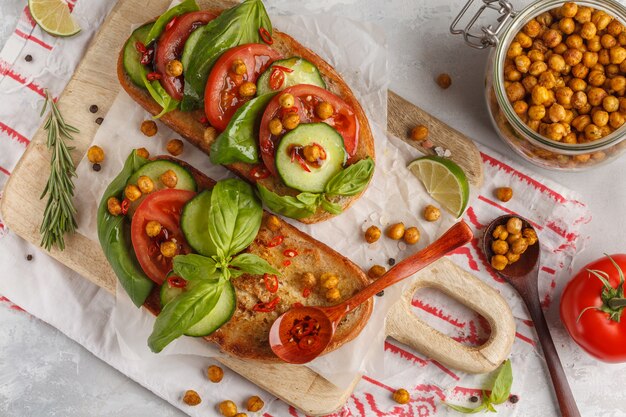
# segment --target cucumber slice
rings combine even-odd
[[[188,244],[198,253],[204,256],[212,256],[216,254],[216,250],[209,237],[208,213],[211,206],[211,190],[205,190],[190,201],[184,206],[181,216],[181,228]]]
[[[284,136],[279,143],[276,151],[275,162],[278,173],[285,184],[290,187],[302,191],[316,193],[320,193],[324,191],[326,183],[336,174],[343,169],[347,156],[342,136],[333,128],[325,123],[302,124]],[[305,147],[311,145],[317,145],[322,147],[326,157],[319,160],[319,164],[310,164],[304,161],[302,151]],[[307,167],[308,171],[304,169],[303,164]]]
[[[257,79],[257,95],[260,96],[264,94],[278,92],[295,85],[304,84],[314,85],[326,89],[326,85],[317,67],[305,59],[298,57],[292,57],[287,59],[276,61]],[[285,77],[282,86],[277,90],[272,89],[269,84],[270,78],[275,66],[281,66],[293,70],[293,72],[283,72]]]
[[[145,89],[144,80],[149,71],[147,67],[140,63],[142,55],[136,50],[135,43],[139,41],[139,42],[143,43],[151,29],[154,23],[149,23],[142,26],[133,31],[130,37],[127,41],[124,47],[123,62],[124,69],[129,76],[133,83],[140,87]]]
[[[142,167],[131,176],[128,182],[130,184],[136,184],[139,177],[142,176],[148,176],[154,183],[155,187],[155,191],[166,188],[160,180],[160,176],[168,170],[172,170],[176,175],[178,179],[175,189],[180,189],[192,191],[197,191],[197,185],[191,173],[185,168],[174,162],[166,160],[157,160],[147,164]]]
[[[224,285],[221,295],[216,305],[209,315],[206,316],[187,331],[184,335],[195,337],[208,336],[228,321],[234,313],[237,303],[235,290],[230,280],[222,285]],[[163,306],[185,291],[185,289],[179,288],[170,288],[168,284],[164,283],[161,288],[161,302]]]

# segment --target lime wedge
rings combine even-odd
[[[81,30],[72,17],[70,11],[68,4],[63,0],[30,0],[28,2],[31,15],[39,26],[45,31],[51,35],[64,37],[73,35],[77,33]]]
[[[430,195],[446,209],[458,218],[462,215],[467,206],[469,198],[469,184],[466,176],[463,170],[455,163],[448,159],[435,156],[426,156],[413,161],[408,165],[408,169],[421,181]]]

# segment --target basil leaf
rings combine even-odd
[[[148,45],[159,37],[164,30],[166,26],[172,18],[189,12],[198,11],[199,7],[194,0],[184,0],[184,1],[168,10],[156,20],[152,28],[146,37],[144,44]]]
[[[269,190],[260,184],[257,184],[257,189],[262,200],[270,210],[276,213],[284,215],[291,218],[298,219],[308,217],[315,214],[319,205],[319,200],[316,194],[307,193],[302,193],[298,196],[307,201],[304,202],[296,197],[290,196],[281,196]],[[316,196],[314,199],[305,194],[309,194]]]
[[[275,95],[275,93],[271,93],[253,99],[247,102],[236,111],[227,127],[217,138],[215,142],[211,145],[210,154],[210,159],[213,164],[230,164],[238,161],[252,164],[258,162],[258,146],[256,140],[258,129],[263,112],[268,103]]]
[[[182,335],[191,327],[211,313],[218,301],[223,289],[223,282],[200,281],[187,291],[181,294],[165,305],[163,309],[156,319],[152,333],[148,339],[148,345],[153,352],[157,353],[161,351],[171,342]]]
[[[321,207],[327,212],[336,215],[341,214],[343,211],[343,207],[339,204],[334,203],[330,201],[324,196],[320,201],[321,203]]]
[[[274,268],[264,259],[252,253],[243,253],[232,260],[229,267],[238,269],[231,269],[231,274],[238,276],[244,273],[247,273],[253,275],[259,275],[267,273],[274,274],[279,274],[279,272]]]
[[[208,237],[213,243],[217,251],[217,256],[221,258],[227,258],[241,251],[251,244],[258,232],[262,219],[262,208],[255,195],[251,186],[238,179],[227,179],[217,183],[211,193],[211,206],[209,210]]]
[[[117,197],[122,194],[129,178],[141,167],[150,161],[139,156],[133,151],[128,157],[121,171],[106,189],[99,205],[97,215],[97,228],[99,240],[105,256],[123,287],[135,305],[139,307],[143,304],[153,288],[154,284],[145,274],[137,261],[132,245],[130,235],[130,226],[125,216],[113,216],[108,211],[107,202],[110,197]]]
[[[511,365],[510,360],[506,360],[500,368],[496,377],[491,393],[489,397],[490,402],[494,404],[501,404],[508,400],[513,380],[512,369]]]
[[[480,412],[486,409],[487,405],[484,403],[475,408],[471,408],[459,406],[451,404],[445,403],[446,406],[456,411],[466,414],[472,414]]]
[[[259,43],[263,42],[259,32],[261,27],[272,33],[272,25],[264,6],[261,0],[247,0],[239,5],[227,10],[206,25],[196,30],[185,45],[181,59],[185,68],[184,99],[181,107],[183,111],[188,111],[198,107],[202,101],[206,84],[210,70],[221,54],[232,47],[248,43]]]
[[[217,264],[213,259],[195,254],[189,254],[187,255],[179,255],[173,258],[173,270],[176,275],[180,276],[186,280],[191,281],[207,280],[208,279],[215,274],[217,268]]]
[[[373,160],[368,157],[346,168],[338,173],[326,184],[325,193],[331,195],[353,196],[359,194],[368,184],[373,174],[375,165]]]
[[[158,115],[154,116],[155,120],[161,117],[165,114],[177,108],[180,102],[172,98],[165,90],[161,85],[159,81],[150,81],[146,78],[144,78],[144,84],[153,99],[162,107],[162,111]]]

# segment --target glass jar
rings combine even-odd
[[[617,158],[626,148],[626,123],[601,139],[580,143],[565,143],[554,140],[540,134],[528,126],[518,115],[509,101],[505,89],[504,65],[508,49],[517,34],[527,22],[541,14],[563,5],[567,1],[561,0],[539,0],[529,5],[519,12],[514,11],[506,0],[482,0],[484,4],[463,30],[455,28],[474,0],[470,0],[451,26],[451,33],[456,34],[463,34],[467,43],[478,49],[482,49],[493,46],[486,71],[485,90],[486,101],[491,120],[499,135],[513,150],[531,163],[547,169],[567,171],[581,171],[604,164]],[[626,22],[626,8],[613,0],[582,0],[574,2],[579,6],[585,6],[604,11],[622,23]],[[471,30],[479,15],[486,9],[496,10],[500,14],[499,23],[495,30],[492,26],[482,27],[480,34],[473,34]]]

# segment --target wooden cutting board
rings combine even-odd
[[[509,354],[514,334],[514,322],[506,302],[491,288],[448,261],[442,260],[421,273],[388,316],[387,334],[443,363],[468,372],[488,372],[498,366]],[[79,128],[80,132],[73,144],[76,148],[72,155],[76,164],[83,157],[98,128],[93,115],[87,111],[91,103],[97,102],[103,114],[108,111],[120,89],[117,82],[114,59],[127,37],[132,26],[147,21],[166,9],[171,0],[120,0],[101,28],[57,104],[69,123]],[[228,367],[283,400],[310,415],[328,414],[340,408],[351,394],[360,377],[356,377],[349,388],[341,390],[305,366],[280,364],[272,365],[246,362],[235,358],[220,359]],[[3,220],[12,231],[37,246],[40,242],[39,225],[43,214],[45,201],[38,200],[49,173],[49,154],[45,145],[45,132],[40,128],[6,185],[0,205]],[[412,314],[410,301],[415,290],[425,286],[435,287],[453,296],[463,293],[464,299],[460,301],[481,314],[489,321],[492,331],[489,341],[480,348],[467,348],[429,327]],[[410,129],[419,124],[426,124],[431,132],[429,138],[433,144],[451,150],[453,159],[463,168],[473,186],[481,187],[483,179],[482,161],[479,152],[472,141],[422,110],[389,91],[388,110],[388,129],[390,133],[404,140],[426,154],[433,153],[433,148],[426,149],[408,138]],[[65,251],[51,250],[50,255],[91,281],[114,294],[116,279],[98,244],[79,234],[67,238]],[[198,3],[210,4],[209,0]]]

